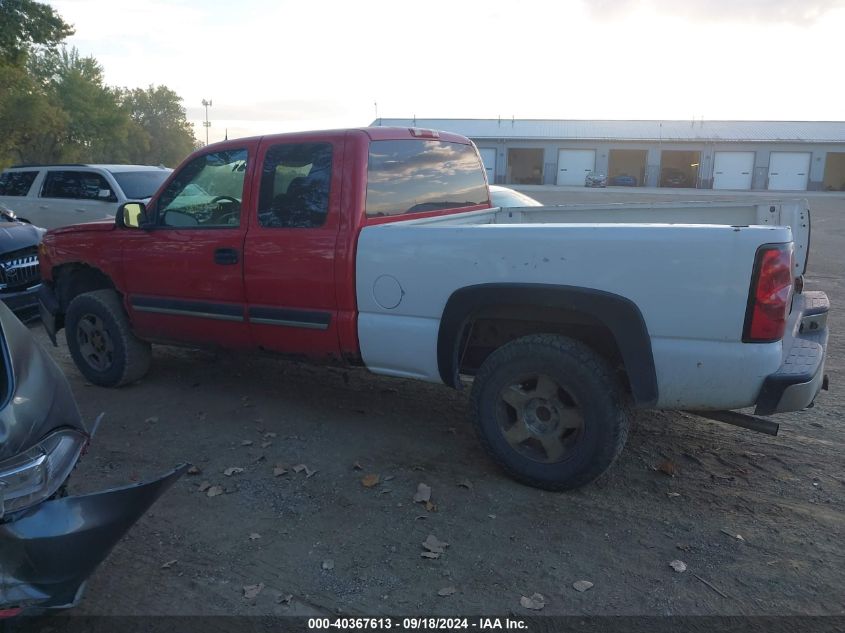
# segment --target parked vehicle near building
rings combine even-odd
[[[5,306],[0,305],[0,462],[0,619],[74,605],[80,600],[86,579],[130,528],[186,468],[181,466],[157,480],[77,497],[67,497],[65,491],[66,481],[95,432],[99,420],[93,423],[83,421],[64,375],[42,348],[34,341],[30,332]]]
[[[525,194],[510,188],[496,185],[489,185],[490,199],[492,206],[497,207],[517,207],[542,206],[542,203]]]
[[[691,186],[690,180],[687,174],[681,170],[676,168],[664,168],[661,172],[660,187],[687,187]]]
[[[40,273],[38,263],[37,247],[45,230],[20,220],[13,211],[0,203],[0,300],[10,307],[21,320],[28,321],[38,316],[38,306],[36,294],[40,286]]]
[[[589,173],[585,178],[585,187],[596,187],[603,188],[607,186],[607,176],[602,173],[593,171]]]
[[[68,225],[114,218],[117,208],[128,200],[147,200],[165,180],[172,170],[162,167],[139,165],[114,165],[70,164],[66,165],[20,165],[4,170],[0,176],[0,201],[14,209],[18,216],[44,228],[54,228]]]
[[[619,174],[611,178],[610,183],[613,186],[629,186],[634,187],[638,185],[637,178],[628,174]]]
[[[614,462],[626,440],[630,407],[721,411],[753,406],[762,415],[808,407],[824,383],[828,301],[823,292],[801,292],[809,242],[809,213],[804,202],[757,205],[741,203],[494,208],[476,147],[461,135],[414,128],[371,128],[238,139],[206,147],[189,157],[147,204],[125,203],[113,223],[92,223],[47,232],[41,246],[41,316],[51,339],[64,327],[75,364],[91,383],[113,387],[140,379],[150,367],[150,345],[155,342],[269,352],[326,363],[362,365],[375,373],[462,386],[462,377],[472,377],[472,406],[477,431],[490,455],[520,482],[551,489],[575,488],[596,478]]]

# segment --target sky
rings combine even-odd
[[[365,126],[377,118],[466,118],[830,120],[845,120],[842,39],[845,34],[845,0],[420,0],[413,2],[398,0],[47,0],[77,31],[67,42],[83,55],[93,55],[103,67],[107,84],[132,88],[163,84],[179,93],[199,140],[205,141],[203,98],[211,101],[209,140],[291,131]]]

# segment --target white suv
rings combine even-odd
[[[49,165],[15,166],[5,170],[0,175],[0,201],[12,209],[19,217],[45,229],[87,222],[112,219],[118,207],[128,200],[146,200],[153,194],[173,170],[161,166],[72,164],[74,165]]]

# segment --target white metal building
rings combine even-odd
[[[729,121],[705,121],[462,119],[412,119],[378,119],[370,125],[421,127],[455,132],[471,138],[479,148],[491,183],[514,184],[550,184],[583,186],[586,174],[592,171],[607,174],[610,183],[640,186],[689,187],[735,190],[845,190],[845,122]]]

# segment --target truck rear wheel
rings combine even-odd
[[[140,340],[133,334],[119,295],[115,290],[105,289],[80,294],[72,300],[65,316],[65,326],[68,345],[75,363],[83,375],[92,383],[107,387],[115,387],[130,383],[143,377],[149,369],[151,358],[151,347],[149,343]]]
[[[515,340],[499,348],[486,359],[475,378],[472,391],[472,407],[476,429],[486,450],[514,479],[535,487],[551,490],[573,489],[591,482],[607,470],[619,455],[627,438],[629,416],[623,392],[608,363],[585,344],[566,337],[555,335],[532,335]]]

